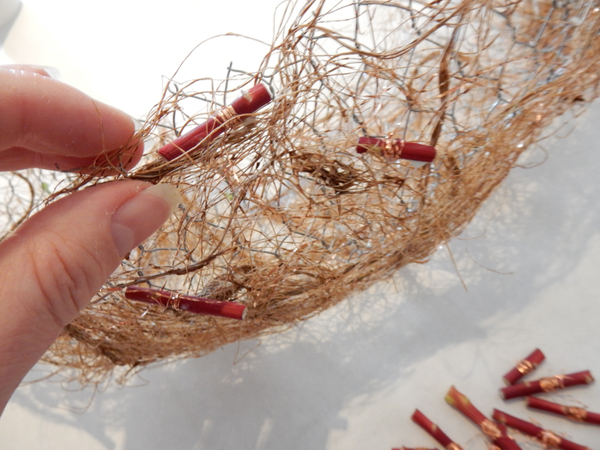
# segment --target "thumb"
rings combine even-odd
[[[133,181],[122,181],[96,186],[73,194],[50,205],[26,221],[15,233],[0,244],[0,410],[20,381],[61,332],[62,328],[76,317],[119,264],[124,255],[144,240],[164,222],[179,204],[180,197],[175,187],[167,184],[152,185]]]

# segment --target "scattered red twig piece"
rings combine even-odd
[[[590,450],[589,448],[575,443],[565,439],[548,430],[546,430],[530,422],[517,418],[494,408],[493,419],[507,426],[518,430],[537,439],[542,443],[547,446],[559,448],[563,450]]]
[[[432,162],[436,155],[436,149],[432,146],[410,142],[406,142],[402,139],[367,137],[360,137],[356,149],[357,153],[363,153],[367,152],[379,155],[389,159],[403,159],[420,162],[428,163]]]
[[[506,429],[503,425],[494,423],[490,420],[477,409],[464,394],[460,393],[457,389],[452,386],[448,392],[445,399],[450,405],[454,407],[478,426],[490,441],[502,450],[521,450],[517,443],[506,434]]]
[[[446,449],[449,450],[462,450],[462,448],[448,437],[437,425],[432,422],[422,413],[417,409],[416,409],[411,418],[411,419],[421,427]]]
[[[438,450],[436,449],[421,447],[414,448],[404,447],[405,446],[397,448],[392,448],[392,450]]]
[[[600,425],[600,414],[592,412],[590,412],[583,408],[563,405],[535,397],[527,397],[526,400],[528,407],[560,415],[577,422],[583,422],[598,425]]]
[[[540,349],[536,349],[503,376],[504,382],[510,385],[500,390],[504,399],[526,396],[527,407],[553,413],[580,422],[600,425],[600,413],[590,412],[583,408],[563,405],[528,395],[543,392],[548,392],[576,385],[590,384],[595,381],[589,370],[563,375],[558,375],[527,382],[517,383],[521,378],[534,370],[546,358]],[[496,422],[490,420],[475,407],[467,397],[452,386],[444,399],[479,427],[484,434],[492,443],[489,450],[518,450],[522,448],[507,434],[507,427],[513,428],[537,440],[548,448],[558,448],[564,450],[590,450],[588,447],[575,443],[537,425],[510,415],[494,408],[493,418]],[[463,450],[460,446],[454,442],[435,424],[416,408],[411,418],[447,450]],[[391,450],[429,450],[421,447],[417,448],[399,447]]]
[[[524,376],[532,372],[545,358],[545,356],[541,350],[536,349],[525,358],[517,363],[516,366],[504,375],[503,380],[506,385],[513,385],[518,381]]]
[[[178,294],[174,292],[147,288],[135,287],[127,287],[125,291],[125,297],[130,300],[138,301],[166,307],[172,307],[176,309],[198,314],[211,315],[241,320],[245,318],[246,312],[246,306],[238,303],[233,302],[219,301],[186,295]]]
[[[212,141],[220,135],[226,130],[238,127],[242,121],[242,116],[254,113],[273,99],[264,84],[259,84],[251,88],[240,97],[235,100],[228,106],[224,107],[214,114],[205,122],[199,125],[189,132],[162,147],[158,152],[162,156],[168,161],[170,161],[186,153],[208,147]]]
[[[543,378],[538,380],[515,384],[501,389],[501,396],[506,400],[513,398],[526,396],[544,392],[548,392],[576,385],[591,384],[594,380],[589,370],[565,375],[559,375],[547,378]]]

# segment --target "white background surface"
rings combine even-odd
[[[0,449],[121,449],[374,450],[403,446],[435,446],[434,442],[409,419],[416,406],[467,449],[488,448],[473,426],[443,402],[444,395],[452,383],[488,415],[494,406],[524,418],[535,418],[548,428],[566,432],[577,442],[600,449],[600,430],[525,410],[521,401],[502,403],[497,393],[503,373],[537,346],[548,356],[534,378],[589,369],[600,377],[600,126],[600,102],[596,102],[585,115],[573,122],[575,130],[565,139],[545,143],[548,160],[533,169],[516,169],[460,239],[449,244],[468,292],[464,289],[444,247],[427,265],[405,267],[392,282],[382,284],[292,331],[263,341],[231,345],[206,357],[147,370],[128,389],[111,386],[99,392],[70,392],[58,383],[44,381],[18,389],[0,421]],[[0,30],[0,63],[17,62],[58,67],[63,81],[141,118],[160,98],[163,76],[170,76],[196,43],[216,34],[233,31],[270,41],[274,1],[107,1],[99,2],[26,0],[15,23]],[[219,47],[220,58],[194,63],[195,76],[223,76],[228,62],[250,66],[249,54],[235,54],[236,38],[228,38],[233,47]],[[560,393],[559,401],[578,400],[600,412],[600,385]],[[536,149],[529,159],[541,161],[546,154]],[[33,376],[45,373],[41,366]]]

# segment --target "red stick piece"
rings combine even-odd
[[[544,392],[548,392],[576,385],[591,384],[594,380],[589,370],[566,375],[559,375],[528,382],[514,384],[500,389],[502,397],[506,400],[513,398],[526,396]]]
[[[503,380],[506,385],[510,385],[514,384],[518,381],[524,376],[531,372],[545,359],[545,355],[539,349],[535,349],[532,353],[522,360],[518,362],[514,368],[504,375]]]
[[[240,97],[233,101],[230,105],[223,108],[214,114],[205,122],[199,125],[189,132],[162,147],[158,152],[162,156],[167,160],[170,161],[188,152],[208,147],[210,143],[225,131],[237,127],[241,124],[243,119],[241,116],[252,114],[272,100],[270,93],[263,84],[259,84],[251,88]]]
[[[211,315],[216,316],[241,320],[245,318],[246,314],[246,306],[239,303],[213,300],[197,297],[179,294],[173,292],[148,288],[134,287],[127,287],[125,291],[125,297],[130,300],[138,301],[161,306],[173,308],[197,314]]]
[[[506,434],[506,429],[504,425],[494,423],[490,420],[477,409],[464,394],[461,393],[452,386],[448,392],[445,399],[449,404],[458,410],[478,426],[490,441],[502,450],[521,450],[517,443]]]
[[[517,418],[494,408],[493,419],[507,426],[518,430],[537,439],[546,446],[559,448],[563,450],[590,450],[589,448],[572,442],[565,439],[548,430],[546,430],[530,422]]]
[[[587,411],[586,409],[578,407],[573,407],[559,404],[535,397],[526,397],[527,406],[532,408],[551,413],[563,416],[577,422],[583,422],[598,425],[600,425],[600,414]]]
[[[413,421],[421,427],[446,449],[449,450],[462,450],[462,447],[461,447],[450,439],[437,425],[432,422],[422,413],[417,409],[416,409],[411,418]]]
[[[410,142],[406,142],[402,139],[367,137],[360,137],[356,149],[357,153],[363,153],[367,152],[377,154],[389,159],[403,159],[420,162],[428,163],[432,162],[436,155],[436,149],[432,146]]]
[[[438,449],[434,449],[422,447],[411,448],[407,447],[402,446],[404,447],[394,448],[391,449],[393,450],[436,450]]]

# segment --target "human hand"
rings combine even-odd
[[[149,236],[165,221],[178,205],[180,196],[172,185],[155,185],[134,181],[119,181],[88,188],[56,201],[24,222],[12,235],[0,243],[0,414],[21,380],[57,337],[65,326],[75,318],[118,266],[123,256]],[[122,112],[94,100],[73,88],[50,78],[44,70],[28,67],[0,67],[0,170],[14,170],[33,167],[56,170],[71,170],[84,171],[91,166],[125,170],[134,166],[140,160],[144,144],[129,146],[135,128],[132,119]]]

